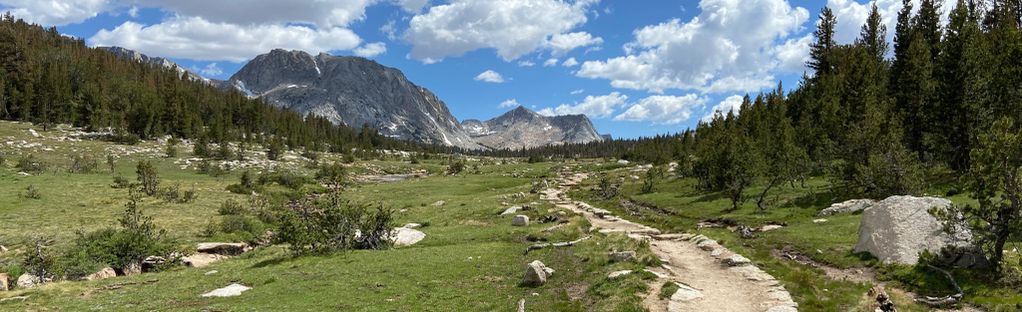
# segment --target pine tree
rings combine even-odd
[[[938,99],[931,118],[931,128],[935,130],[936,152],[941,160],[948,163],[952,169],[963,171],[969,169],[969,152],[974,143],[974,131],[982,128],[984,111],[988,101],[989,70],[983,68],[989,61],[984,43],[975,6],[964,0],[959,0],[955,8],[951,11],[935,74],[939,82]]]
[[[810,47],[810,60],[808,66],[816,71],[817,76],[826,75],[832,72],[834,64],[832,50],[837,44],[834,37],[837,20],[830,7],[824,7],[819,16],[819,24],[814,34],[815,40]]]
[[[868,54],[878,60],[883,60],[888,50],[888,44],[886,40],[887,29],[883,22],[876,3],[872,3],[871,10],[866,22],[863,26],[860,32],[860,36],[857,43],[864,46]]]

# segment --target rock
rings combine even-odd
[[[751,260],[743,256],[736,254],[735,254],[723,260],[726,265],[734,267],[735,266],[741,266],[746,265],[751,263]]]
[[[28,129],[29,132],[33,137],[37,138],[41,137],[41,135],[33,129]]]
[[[709,239],[705,239],[707,240],[703,240],[696,244],[696,246],[702,250],[707,251],[711,251],[720,247],[718,243],[716,241]]]
[[[626,160],[618,160],[617,163],[623,165],[628,165],[630,162]]]
[[[830,220],[823,218],[819,218],[821,219],[814,219],[812,222],[815,224],[821,224],[829,221]]]
[[[229,243],[210,242],[206,243],[198,243],[196,250],[201,253],[217,254],[222,255],[231,256],[238,255],[248,250],[248,244],[244,243]]]
[[[392,238],[395,246],[407,246],[415,244],[422,240],[426,237],[425,233],[415,229],[404,227],[399,228],[395,228],[392,234]]]
[[[32,274],[25,273],[18,277],[16,284],[17,288],[26,289],[35,287],[45,282],[51,280],[48,278],[44,280]]]
[[[227,258],[227,256],[216,254],[200,253],[197,253],[181,258],[182,263],[187,266],[191,267],[200,268],[207,267],[213,263]]]
[[[626,275],[627,275],[633,272],[632,270],[623,270],[619,271],[615,271],[608,274],[608,278],[612,278],[611,279]]]
[[[614,251],[609,254],[610,258],[614,262],[622,262],[631,261],[636,258],[636,251]]]
[[[8,274],[6,273],[0,273],[0,291],[6,291],[10,290],[10,279]]]
[[[674,283],[679,287],[677,291],[670,297],[671,303],[680,302],[684,302],[694,300],[703,297],[703,294],[697,290],[686,285],[679,283]]]
[[[143,273],[142,272],[142,267],[141,262],[139,262],[134,261],[126,264],[121,270],[121,274],[127,276],[135,275]]]
[[[443,206],[446,205],[446,201],[442,200],[440,200],[438,201],[433,203],[432,206],[437,207]]]
[[[6,246],[0,245],[0,253],[5,253],[9,251],[9,250]]]
[[[522,284],[526,286],[530,286],[534,287],[543,285],[549,277],[554,271],[554,270],[547,267],[539,260],[535,260],[527,265],[526,271],[523,279]]]
[[[201,295],[201,297],[232,297],[241,295],[244,292],[252,288],[240,284],[234,283],[222,288],[216,289]]]
[[[764,225],[761,227],[759,229],[760,232],[766,232],[783,228],[783,225],[769,224],[768,225]]]
[[[891,196],[879,202],[863,211],[859,231],[859,238],[854,250],[858,252],[869,252],[885,263],[897,263],[911,265],[918,263],[919,253],[926,250],[937,254],[944,246],[958,246],[965,247],[971,239],[971,234],[963,228],[954,238],[943,232],[943,224],[928,212],[931,208],[944,209],[950,207],[951,202],[946,199],[933,197]]]
[[[517,206],[513,206],[506,209],[502,212],[501,211],[500,216],[512,215],[513,214],[517,213],[520,208],[521,210],[521,207]]]
[[[158,267],[162,265],[167,262],[166,258],[158,256],[147,256],[141,263],[141,265],[143,272],[149,272],[154,270]]]
[[[407,225],[406,223],[403,227],[407,229],[417,229],[421,227],[422,225],[418,223],[408,223]]]
[[[111,267],[106,267],[96,272],[82,278],[82,279],[87,281],[100,280],[115,277],[117,272]]]
[[[208,276],[213,275],[219,273],[217,270],[210,270],[212,271],[208,271],[203,274],[203,275]]]
[[[529,224],[529,217],[525,215],[516,215],[512,220],[512,226],[528,226]]]
[[[862,211],[876,203],[874,200],[868,199],[852,199],[839,203],[835,203],[819,212],[817,216],[823,217],[837,214],[854,213]]]

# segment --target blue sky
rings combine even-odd
[[[490,119],[520,104],[545,114],[586,113],[601,132],[620,137],[634,137],[677,132],[693,126],[715,110],[729,110],[740,102],[740,95],[771,89],[781,80],[787,89],[798,85],[817,15],[824,4],[838,12],[838,40],[851,42],[865,17],[869,4],[861,0],[703,0],[699,1],[625,0],[386,0],[306,1],[241,0],[233,1],[167,0],[70,0],[64,1],[0,0],[0,6],[29,21],[56,26],[60,32],[85,39],[91,45],[119,45],[153,56],[165,56],[209,78],[226,79],[243,66],[245,61],[272,48],[301,49],[313,53],[326,52],[336,55],[362,55],[403,71],[412,81],[437,93],[458,119]],[[877,0],[886,21],[893,30],[894,13],[900,8],[900,0]]]

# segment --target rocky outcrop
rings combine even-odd
[[[252,97],[259,97],[276,106],[287,108],[302,114],[314,114],[325,118],[336,124],[343,124],[358,128],[365,124],[388,136],[403,139],[473,149],[481,148],[468,135],[457,120],[452,116],[445,103],[430,91],[411,82],[397,69],[384,66],[374,61],[360,57],[334,56],[322,53],[314,56],[302,51],[288,51],[277,49],[265,54],[257,56],[229,79],[226,84]]]
[[[486,121],[472,120],[465,120],[461,125],[472,137],[475,141],[484,146],[496,149],[515,149],[530,148],[551,145],[558,145],[599,141],[605,140],[595,129],[590,120],[584,115],[543,116],[524,107],[519,107],[500,116]]]
[[[913,265],[918,262],[919,254],[924,251],[939,253],[945,246],[968,246],[972,235],[964,229],[953,237],[944,232],[942,223],[928,212],[931,208],[946,209],[952,204],[946,199],[933,197],[891,196],[864,210],[859,229],[859,238],[854,250],[858,252],[868,252],[884,262]]]
[[[543,285],[554,271],[553,269],[546,267],[540,260],[535,260],[527,265],[526,271],[522,281],[522,285],[534,287]]]
[[[854,213],[862,211],[876,203],[874,200],[868,199],[853,199],[842,202],[833,204],[827,208],[823,209],[817,216],[824,217],[837,214]]]
[[[48,278],[44,280],[39,277],[29,273],[25,273],[18,277],[16,284],[17,288],[25,289],[32,288],[40,285],[49,280]]]

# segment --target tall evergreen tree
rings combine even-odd
[[[837,44],[835,38],[836,17],[829,7],[824,7],[819,16],[819,23],[814,34],[815,40],[810,46],[810,60],[808,66],[817,72],[817,76],[832,73],[834,64],[832,50]]]

